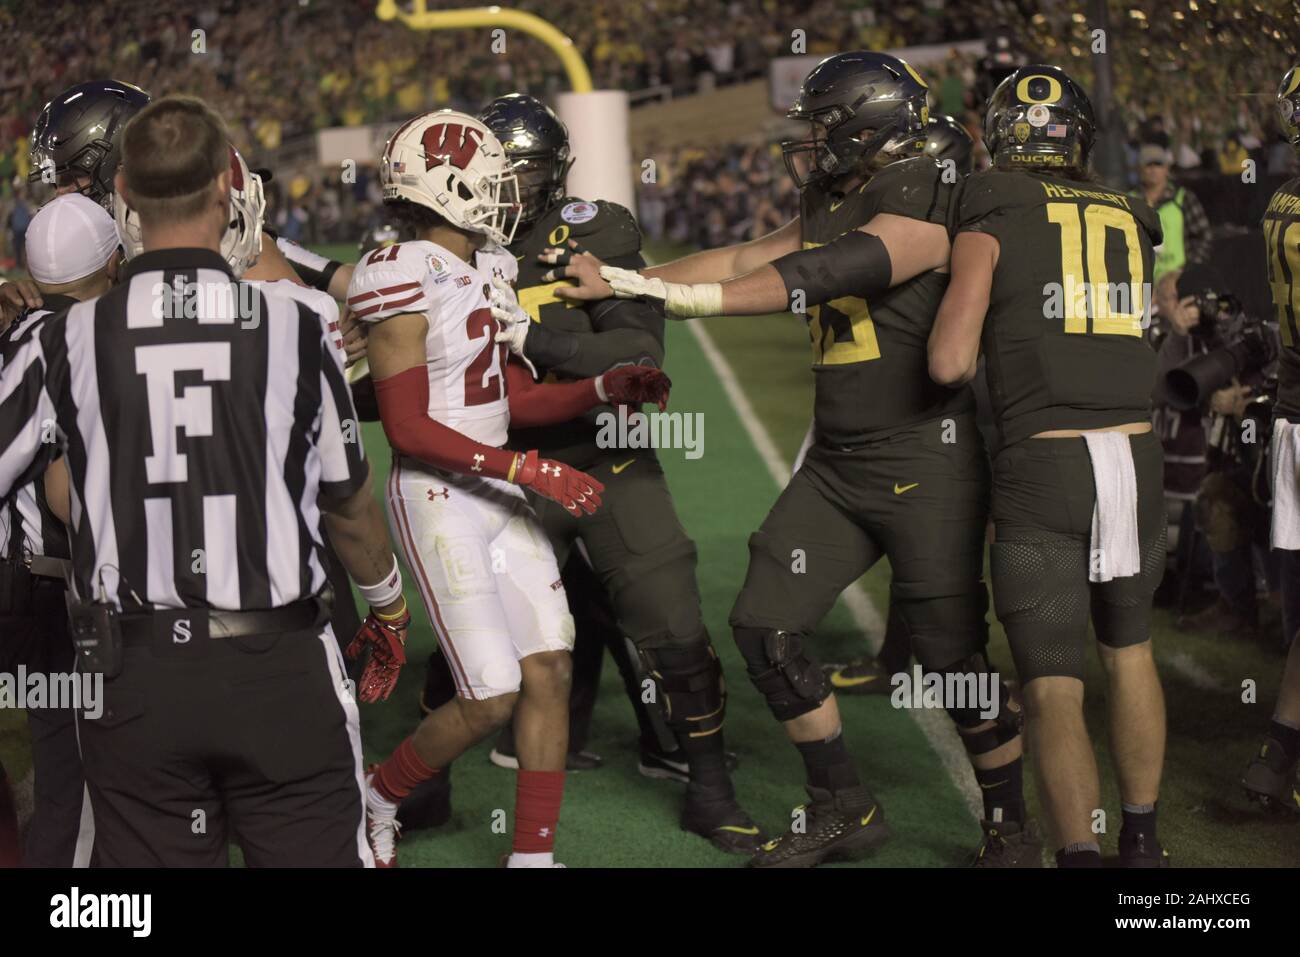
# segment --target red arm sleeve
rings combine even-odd
[[[520,363],[511,361],[506,366],[507,385],[512,427],[530,427],[550,425],[569,421],[582,415],[602,401],[596,391],[594,378],[564,383],[535,383],[526,368]]]
[[[515,478],[517,453],[479,443],[457,431],[430,418],[428,414],[429,392],[427,370],[422,366],[416,366],[401,373],[375,382],[375,391],[381,420],[388,440],[395,450],[438,468],[465,474],[471,473],[511,481]]]

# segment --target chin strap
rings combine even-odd
[[[600,267],[600,276],[610,284],[618,298],[639,298],[656,299],[662,301],[666,312],[674,316],[685,318],[721,315],[722,311],[722,286],[718,283],[683,284],[669,282],[656,278],[647,278],[637,271],[604,265]]]

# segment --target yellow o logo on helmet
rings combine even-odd
[[[1016,95],[1019,102],[1035,104],[1050,104],[1059,101],[1062,95],[1062,87],[1056,78],[1040,74],[1035,74],[1021,78],[1016,87]],[[1032,98],[1029,91],[1030,81],[1040,79],[1047,81],[1048,85],[1048,91],[1045,97],[1038,99]]]
[[[1291,72],[1291,79],[1285,90],[1282,91],[1282,96],[1288,96],[1296,91],[1297,87],[1300,86],[1300,68],[1293,68]]]

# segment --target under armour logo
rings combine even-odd
[[[544,838],[551,836],[551,829],[548,827],[541,827],[538,832],[538,836]]]
[[[445,499],[449,499],[449,491],[445,488],[437,490],[431,488],[427,490],[427,497],[429,501],[433,501],[437,496],[441,496]]]
[[[485,460],[485,455],[478,453],[473,455],[474,463],[472,467],[472,471],[477,472],[482,472],[482,464]]]
[[[557,477],[561,474],[561,470],[560,466],[547,463],[541,466],[540,470],[543,475],[553,475]]]
[[[173,623],[172,630],[172,637],[173,643],[180,644],[187,643],[192,639],[191,620],[187,619],[178,619]]]

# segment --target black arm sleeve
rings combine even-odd
[[[802,290],[808,305],[822,304],[843,296],[857,296],[869,301],[890,287],[892,267],[887,248],[877,236],[856,229],[822,246],[789,253],[774,260],[772,264],[782,278],[788,294],[792,296],[796,290]]]

